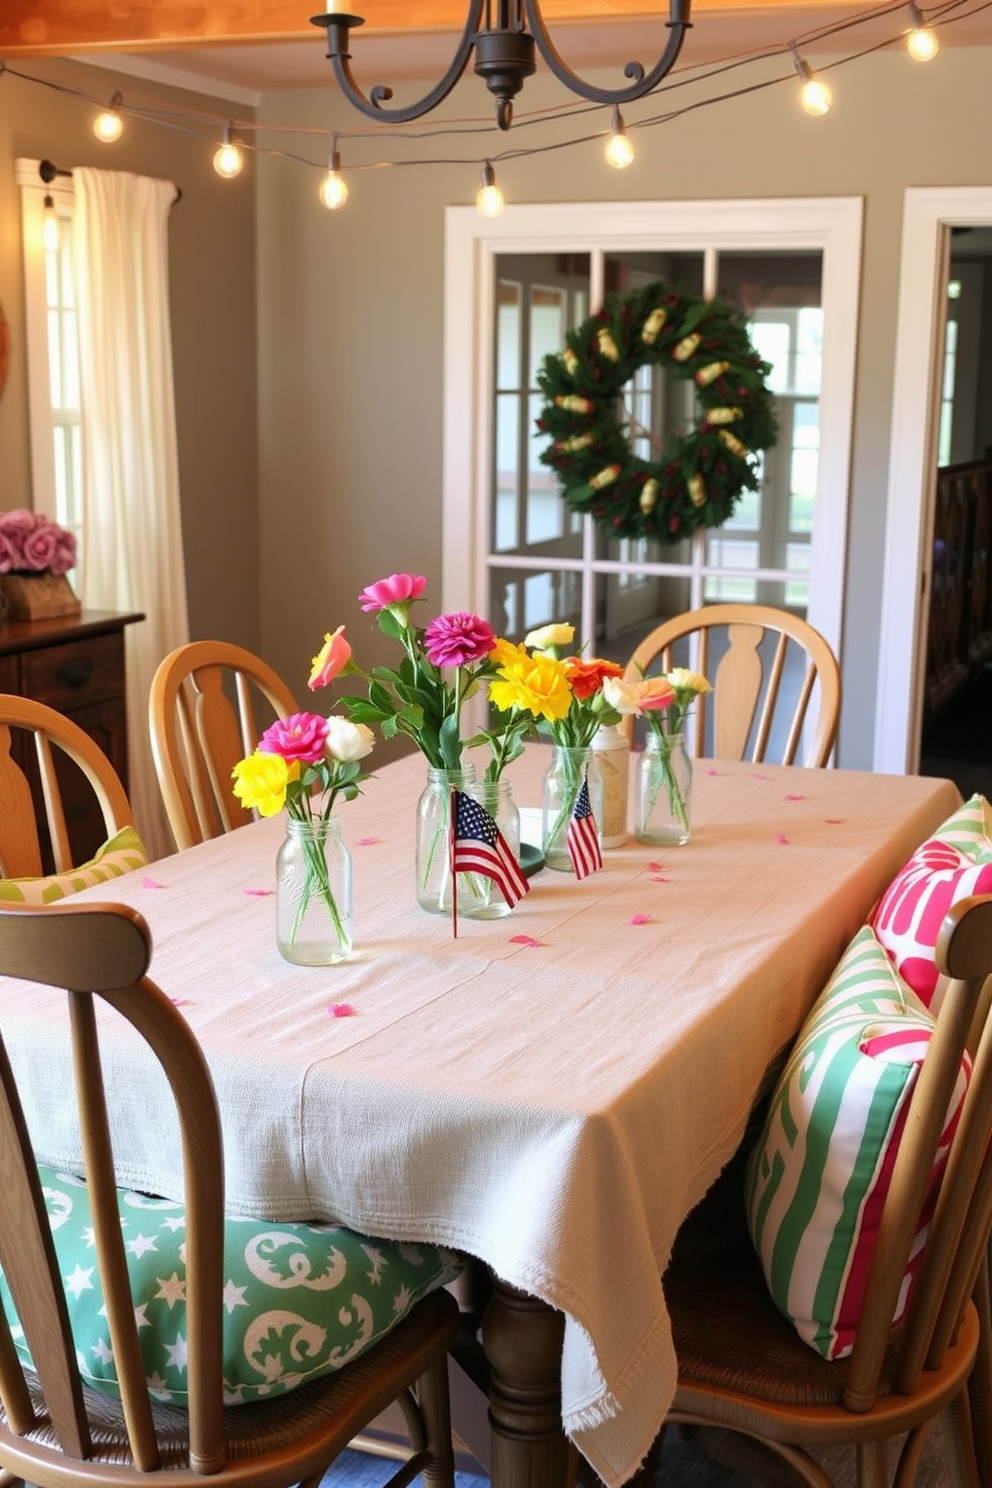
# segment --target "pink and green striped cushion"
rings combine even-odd
[[[902,980],[870,928],[864,926],[851,943],[800,1032],[774,1093],[762,1135],[749,1157],[746,1180],[748,1223],[774,1302],[793,1323],[800,1337],[828,1359],[843,1357],[852,1349],[879,1223],[913,1087],[934,1026],[934,1018]],[[894,1319],[903,1315],[922,1251],[932,1207],[970,1071],[962,1067]]]
[[[943,918],[952,905],[967,896],[992,892],[992,847],[989,805],[985,798],[977,794],[959,808],[908,860],[879,901],[868,921],[902,977],[928,1006],[938,1007],[940,982],[935,960],[936,939]]]

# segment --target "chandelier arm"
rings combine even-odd
[[[524,0],[528,24],[542,56],[550,69],[567,88],[592,102],[619,105],[639,99],[652,91],[671,69],[678,57],[686,32],[692,26],[689,19],[691,0],[669,0],[669,19],[666,23],[670,33],[664,52],[655,66],[647,74],[642,64],[636,61],[627,62],[624,74],[633,80],[629,86],[615,89],[601,88],[587,82],[575,74],[558,53],[541,16],[537,0]]]
[[[327,56],[331,62],[339,86],[352,105],[372,119],[396,122],[407,122],[423,116],[443,101],[450,93],[465,71],[473,46],[485,0],[470,0],[468,17],[457,50],[445,75],[430,92],[413,104],[390,109],[382,106],[392,97],[392,88],[377,83],[366,97],[353,77],[350,65],[351,57],[348,32],[354,27],[364,23],[362,18],[337,12],[311,17],[311,23],[327,30]]]

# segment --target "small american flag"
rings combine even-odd
[[[602,867],[603,862],[596,823],[591,807],[587,779],[584,778],[576,799],[567,830],[567,846],[576,877],[582,879]]]
[[[452,872],[479,873],[493,880],[500,889],[508,905],[512,908],[528,891],[530,886],[492,816],[472,797],[457,789],[452,792],[453,839],[452,846]]]

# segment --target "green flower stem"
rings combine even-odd
[[[681,730],[669,732],[657,728],[653,735],[657,742],[658,772],[651,772],[649,789],[648,816],[649,821],[654,811],[662,784],[666,786],[671,815],[675,818],[682,830],[689,833],[687,802],[673,771],[671,760],[673,745],[682,738]]]
[[[347,944],[343,925],[331,887],[328,866],[324,852],[322,835],[318,836],[321,827],[326,825],[330,807],[318,816],[311,813],[295,816],[296,820],[304,822],[311,830],[301,834],[301,845],[306,868],[305,882],[290,932],[290,944],[294,944],[306,913],[313,898],[318,895],[325,904],[330,914],[338,944],[342,949]]]

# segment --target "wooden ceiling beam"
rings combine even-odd
[[[0,58],[137,49],[144,51],[314,38],[308,15],[320,10],[321,0],[276,0],[228,0],[205,4],[198,0],[43,0],[4,0],[0,7]],[[466,0],[351,0],[357,12],[369,11],[366,22],[369,31],[401,33],[409,30],[459,32],[465,23]],[[552,21],[658,16],[656,5],[649,0],[543,0],[542,13]],[[694,0],[694,13],[785,9],[781,0]],[[805,7],[822,6],[822,0],[794,0],[789,8],[794,15]]]

